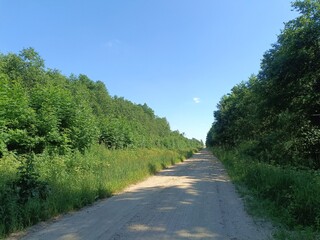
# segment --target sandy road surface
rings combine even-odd
[[[176,165],[136,185],[129,187],[125,192],[77,212],[65,215],[58,220],[32,227],[22,239],[41,239],[46,240],[57,239],[84,240],[97,239],[148,239],[152,240],[165,239],[246,239],[269,239],[271,231],[259,224],[259,226],[245,213],[242,201],[236,193],[234,187],[230,182],[221,163],[208,152],[204,150],[184,162]]]

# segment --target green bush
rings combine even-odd
[[[273,211],[274,214],[281,213],[285,215],[275,216],[290,227],[298,226],[311,227],[316,230],[320,230],[320,181],[319,171],[303,170],[297,168],[276,166],[265,163],[254,161],[247,156],[242,155],[234,151],[215,149],[214,154],[221,159],[227,168],[230,175],[237,183],[242,184],[247,187],[255,197],[264,201],[269,201],[277,211]]]

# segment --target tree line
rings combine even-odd
[[[203,143],[195,139],[189,139],[178,131],[172,131],[166,118],[158,117],[147,104],[135,104],[121,97],[111,96],[103,82],[90,80],[85,74],[65,76],[58,70],[46,68],[43,60],[33,48],[27,48],[17,53],[0,54],[0,238],[12,232],[59,214],[82,207],[100,198],[104,198],[122,190],[123,188],[189,156],[197,149],[203,147]]]
[[[45,67],[44,61],[33,48],[23,49],[19,54],[10,53],[6,54],[0,54],[0,157],[6,154],[14,152],[16,154],[38,153],[63,154],[76,150],[84,152],[94,144],[101,144],[110,149],[141,148],[164,148],[171,149],[200,147],[201,142],[195,139],[188,139],[177,131],[171,131],[168,121],[155,115],[153,110],[145,104],[135,104],[121,97],[111,97],[104,83],[100,81],[93,81],[83,74],[66,77],[55,69],[49,69]]]
[[[293,8],[299,13],[298,17],[286,23],[284,28],[278,36],[277,41],[264,55],[261,64],[261,69],[257,75],[250,76],[249,80],[233,87],[230,93],[222,97],[214,114],[214,121],[207,135],[206,146],[220,146],[239,149],[244,153],[262,161],[282,165],[304,166],[309,168],[320,169],[320,2],[315,0],[300,0],[292,3]]]

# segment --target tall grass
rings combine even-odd
[[[245,187],[256,201],[252,201],[255,206],[259,205],[264,207],[264,214],[268,214],[274,221],[286,226],[290,229],[300,229],[304,231],[309,230],[316,232],[320,231],[320,172],[308,170],[303,170],[290,167],[277,166],[255,161],[251,159],[247,156],[243,155],[236,151],[225,150],[217,148],[213,152],[225,165],[231,178],[239,185]]]
[[[167,150],[151,149],[119,150],[108,150],[101,146],[97,145],[85,154],[75,153],[63,156],[51,156],[47,154],[38,155],[34,157],[34,166],[41,182],[47,183],[48,189],[48,195],[44,198],[37,196],[28,199],[28,201],[21,203],[17,190],[11,186],[17,179],[17,169],[20,165],[17,157],[12,154],[1,159],[0,164],[0,238],[11,232],[17,231],[40,221],[45,220],[58,214],[67,212],[71,210],[80,208],[93,202],[98,199],[110,196],[114,193],[120,191],[130,184],[135,183],[148,176],[170,165],[183,160],[185,156],[190,155],[189,151],[180,152]]]

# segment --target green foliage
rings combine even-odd
[[[286,23],[284,29],[278,37],[277,43],[265,53],[261,65],[261,70],[257,76],[251,76],[248,82],[239,84],[232,89],[231,93],[223,97],[218,105],[218,109],[214,112],[215,120],[207,136],[207,146],[215,146],[235,147],[245,144],[247,152],[262,161],[271,162],[283,165],[301,165],[315,169],[320,169],[320,84],[319,80],[320,58],[320,47],[319,43],[320,27],[320,9],[318,1],[313,0],[295,1],[292,6],[301,14],[297,18]]]
[[[18,173],[17,171],[18,176],[17,180],[12,184],[13,191],[17,192],[18,198],[18,202],[23,205],[27,203],[30,199],[34,198],[38,198],[45,201],[48,195],[49,191],[47,184],[44,182],[39,181],[39,175],[35,169],[34,162],[34,155],[29,155],[26,159],[22,158],[21,161],[21,166],[18,167]]]
[[[29,105],[29,98],[19,81],[15,81],[10,83],[6,75],[2,74],[0,77],[1,92],[0,107],[0,118],[2,132],[2,151],[9,150],[16,150],[20,153],[25,153],[34,147],[38,140],[34,133],[35,112]]]
[[[79,208],[100,198],[106,197],[130,184],[142,179],[142,178],[182,159],[193,151],[203,147],[203,143],[195,139],[188,139],[177,131],[171,131],[167,119],[156,116],[153,110],[145,104],[135,104],[123,98],[111,97],[102,81],[94,82],[84,75],[66,77],[57,70],[46,69],[43,60],[33,48],[27,48],[16,54],[10,53],[6,55],[0,54],[0,237],[60,213]]]
[[[61,213],[80,208],[95,201],[95,200],[109,196],[120,191],[130,184],[135,183],[152,174],[168,166],[176,163],[182,161],[188,152],[178,153],[175,151],[155,149],[146,149],[108,150],[104,146],[96,144],[83,154],[77,151],[72,154],[62,155],[54,155],[46,153],[28,156],[21,165],[16,157],[8,155],[0,160],[0,237],[56,215]],[[17,167],[19,170],[17,175],[16,171]]]
[[[201,147],[201,142],[187,139],[182,135],[174,133],[170,130],[170,126],[165,118],[159,118],[147,104],[138,105],[122,98],[109,96],[107,89],[103,83],[90,80],[87,76],[82,74],[78,76],[72,75],[68,78],[64,76],[57,70],[45,69],[44,60],[31,48],[21,50],[19,55],[14,54],[0,55],[0,130],[0,156],[12,151],[21,154],[33,152],[38,154],[48,151],[52,154],[65,154],[71,151],[79,150],[83,153],[93,144],[99,142],[112,149],[136,148],[140,147],[147,148],[155,147],[172,149],[176,147],[181,148],[190,147],[195,149]]]
[[[251,76],[248,81],[237,85],[232,89],[231,93],[221,98],[214,115],[215,119],[207,135],[206,146],[214,146],[215,152],[228,168],[230,174],[235,181],[245,185],[272,218],[292,228],[302,227],[297,234],[292,234],[292,239],[297,239],[301,236],[306,239],[316,239],[314,232],[320,230],[320,181],[319,177],[320,161],[320,54],[319,38],[320,34],[320,5],[318,0],[297,0],[291,5],[298,11],[300,15],[286,24],[277,41],[264,55],[261,64],[261,69],[257,76]],[[290,239],[285,232],[278,232],[277,239]]]
[[[128,122],[122,119],[116,118],[112,119],[105,119],[101,124],[100,129],[101,129],[99,141],[100,143],[104,143],[107,148],[114,149],[119,149],[128,148],[134,145],[134,138],[132,130],[128,124]]]
[[[34,163],[35,155],[21,156],[19,157],[12,155],[7,155],[1,159],[0,164],[0,236],[11,231],[18,230],[25,226],[29,225],[33,222],[41,220],[41,215],[45,214],[45,201],[49,195],[49,188],[47,184],[39,179],[39,175]]]
[[[260,203],[265,208],[263,212],[280,224],[284,224],[290,228],[295,228],[299,225],[305,229],[309,227],[315,231],[319,231],[320,227],[320,177],[318,172],[309,170],[301,170],[291,167],[281,167],[255,161],[240,153],[242,151],[232,151],[224,149],[215,148],[214,153],[224,164],[227,168],[229,174],[236,183],[243,186],[250,191],[249,194],[255,198],[255,201]]]

